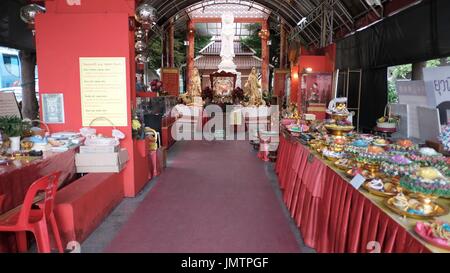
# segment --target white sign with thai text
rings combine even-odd
[[[423,71],[424,75],[424,79],[427,93],[431,107],[438,107],[442,103],[450,100],[450,66],[445,67],[425,68]]]

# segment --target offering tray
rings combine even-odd
[[[394,183],[388,182],[383,179],[384,180],[378,179],[373,179],[375,180],[367,181],[363,184],[363,188],[370,193],[377,196],[384,197],[389,197],[396,196],[399,192],[396,185]],[[377,184],[379,183],[380,187],[379,188],[374,185],[378,185]]]
[[[327,149],[323,149],[322,151],[322,155],[328,160],[334,162],[344,157],[345,155],[345,153],[341,152],[337,152]]]
[[[343,126],[334,124],[326,124],[325,127],[329,133],[335,136],[344,136],[345,134],[354,130],[354,126],[348,125]]]
[[[355,163],[351,160],[346,158],[342,158],[334,162],[334,165],[339,169],[343,171],[347,171],[353,168],[354,164]]]
[[[420,222],[422,221],[416,223],[414,230],[422,239],[435,246],[443,249],[450,250],[450,224],[446,222],[437,221],[433,222]]]
[[[429,201],[423,201],[425,200],[420,201],[419,198],[412,198],[408,196],[404,195],[406,202],[403,207],[396,205],[396,199],[401,193],[398,195],[385,200],[385,205],[391,210],[399,215],[415,219],[431,219],[431,218],[443,216],[448,214],[448,208],[437,202],[428,200]],[[429,206],[429,212],[427,213],[423,212],[423,210],[418,210],[417,208],[423,206]],[[415,207],[412,206],[413,202],[415,205]],[[415,213],[421,211],[423,213]],[[412,199],[416,201],[412,202]]]

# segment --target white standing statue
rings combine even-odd
[[[236,71],[236,66],[233,60],[235,56],[234,47],[235,30],[234,25],[234,17],[232,13],[224,13],[222,16],[221,44],[221,50],[220,55],[222,59],[219,65],[219,70],[223,70],[223,71],[235,73]]]

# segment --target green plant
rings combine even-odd
[[[14,116],[3,116],[5,117],[0,117],[0,129],[6,136],[11,137],[22,136],[27,129],[28,131],[31,127],[31,123],[23,121],[21,118]]]

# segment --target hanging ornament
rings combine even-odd
[[[150,5],[148,1],[144,1],[143,3],[139,5],[136,9],[135,18],[139,23],[144,24],[149,24],[151,25],[156,22],[156,9]]]
[[[135,45],[136,52],[140,53],[144,52],[147,47],[146,43],[142,41],[137,41]]]
[[[268,30],[265,29],[261,30],[258,34],[258,36],[262,39],[268,39],[270,36],[270,34]]]
[[[37,14],[40,14],[45,13],[46,9],[43,7],[36,4],[28,4],[30,5],[23,6],[20,10],[20,18],[26,23],[30,25],[34,25],[35,23],[35,18]]]
[[[140,27],[136,29],[135,34],[135,39],[138,40],[143,40],[145,36],[145,32],[144,29],[143,29]]]
[[[136,55],[135,60],[137,63],[141,64],[149,62],[149,58],[143,54],[141,53],[140,53]]]

